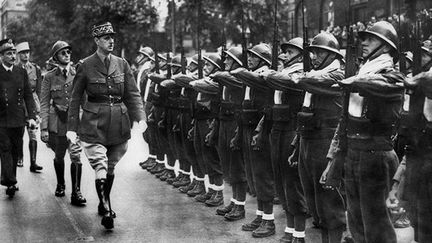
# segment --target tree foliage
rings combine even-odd
[[[94,24],[106,21],[110,21],[113,25],[115,30],[118,34],[116,37],[116,51],[118,56],[123,49],[126,57],[132,57],[141,43],[140,42],[150,31],[156,23],[157,19],[157,13],[156,9],[147,4],[147,1],[137,0],[33,0],[28,3],[27,7],[29,14],[28,18],[10,24],[7,28],[7,36],[13,38],[18,42],[23,41],[29,41],[32,49],[33,58],[37,63],[42,64],[49,58],[52,45],[58,40],[63,40],[69,42],[73,48],[73,59],[76,61],[90,54],[96,49],[91,35],[91,29]]]

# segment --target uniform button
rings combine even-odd
[[[113,88],[111,87],[113,86],[108,86],[109,89]]]
[[[68,93],[68,91],[65,91],[65,93]]]

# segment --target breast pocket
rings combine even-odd
[[[106,93],[106,79],[104,78],[99,77],[97,78],[92,78],[90,79],[87,87],[87,91],[90,93],[95,94],[102,94]]]
[[[57,98],[62,96],[61,92],[62,94],[62,86],[60,85],[52,85],[50,89],[51,97],[54,98],[52,99]]]
[[[112,77],[113,82],[114,86],[115,91],[114,89],[113,92],[114,94],[123,95],[124,85],[124,75],[123,73],[121,74],[117,74],[113,76]]]

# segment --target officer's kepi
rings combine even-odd
[[[16,50],[15,46],[12,40],[13,39],[6,38],[8,39],[4,39],[0,41],[0,53],[4,53],[5,51],[12,50]]]

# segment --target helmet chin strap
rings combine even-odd
[[[289,60],[285,62],[284,61],[284,66],[288,66],[287,67],[292,65],[297,59],[298,58],[302,56],[302,54],[300,53],[298,54]]]
[[[376,54],[378,51],[382,49],[385,45],[381,43],[382,44],[375,49],[368,55],[364,58],[364,62],[367,62],[365,61],[369,60],[369,58]]]
[[[330,56],[330,54],[327,54],[323,60],[316,69],[316,70],[320,70],[325,67],[324,66],[324,65],[327,61]]]

